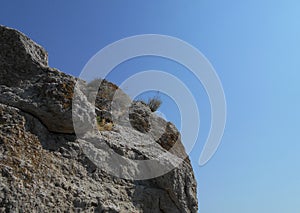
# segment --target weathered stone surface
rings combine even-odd
[[[192,168],[188,160],[184,161],[178,167],[163,175],[152,179],[136,180],[115,177],[109,173],[113,168],[98,165],[88,156],[82,143],[86,143],[95,152],[101,153],[101,160],[108,158],[110,152],[114,152],[128,160],[132,168],[122,171],[125,177],[132,172],[143,172],[143,168],[128,159],[137,160],[160,159],[162,165],[175,165],[183,159],[188,159],[180,139],[180,135],[175,126],[152,113],[148,107],[141,103],[134,103],[130,108],[129,113],[121,111],[111,131],[96,132],[90,131],[81,137],[75,136],[71,113],[73,92],[76,79],[47,66],[47,54],[43,48],[36,44],[24,35],[14,30],[0,26],[0,212],[172,212],[197,212],[196,184]],[[111,107],[111,101],[118,87],[104,80],[103,88],[98,91],[96,102],[96,113],[92,110],[85,90],[80,96],[85,105],[83,116],[77,118],[91,123],[96,114],[114,122],[114,111]],[[122,94],[117,102],[119,108],[123,109],[127,107],[129,99],[126,94]],[[179,144],[179,148],[174,148],[174,143]],[[94,139],[95,143],[88,143],[90,139]],[[171,150],[169,154],[166,150]]]
[[[138,101],[133,103],[130,108],[129,118],[131,126],[135,129],[143,133],[150,135],[159,144],[165,149],[169,151],[178,157],[189,161],[187,156],[183,145],[181,142],[180,134],[175,126],[171,123],[166,121],[154,113],[152,113],[149,107],[145,103]]]
[[[73,126],[71,108],[72,103],[73,91],[76,79],[55,69],[47,67],[48,64],[46,51],[23,34],[15,30],[1,26],[0,28],[0,102],[12,106],[14,106],[39,118],[47,127],[51,131],[61,133],[74,133]]]
[[[135,129],[143,133],[147,133],[150,131],[151,127],[150,118],[151,120],[151,115],[153,115],[149,107],[148,107],[142,102],[133,102],[133,103],[130,108],[129,118],[131,126]]]

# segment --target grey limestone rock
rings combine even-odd
[[[155,212],[168,212],[172,213],[181,212],[197,212],[198,206],[196,195],[196,182],[192,168],[180,139],[180,134],[174,125],[155,115],[146,105],[136,102],[131,105],[128,112],[118,117],[122,122],[114,121],[114,112],[111,107],[112,94],[119,88],[106,80],[98,92],[94,109],[85,91],[82,89],[79,102],[85,103],[82,115],[77,118],[82,122],[91,122],[93,130],[79,136],[75,134],[72,118],[72,106],[76,106],[77,102],[73,98],[74,89],[77,79],[52,68],[48,67],[47,52],[40,46],[18,31],[0,25],[0,212]],[[151,159],[159,159],[162,166],[179,165],[167,173],[160,176],[148,179],[131,179],[129,174],[142,172],[146,169],[139,167],[135,160],[144,161]],[[110,173],[118,167],[112,168],[107,159],[114,160],[109,153],[116,153],[124,159],[130,165],[129,169],[119,166],[124,178],[115,176]],[[99,116],[114,124],[110,130],[98,131],[96,122],[92,123],[95,116]],[[123,107],[131,100],[123,93],[122,98],[118,104]],[[100,154],[96,160],[84,149]],[[109,163],[99,166],[97,160]],[[177,144],[177,148],[172,147]]]

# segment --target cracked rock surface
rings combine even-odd
[[[89,101],[84,106],[86,111],[84,118],[92,123],[93,131],[87,132],[79,138],[75,133],[72,117],[72,104],[75,84],[78,79],[52,68],[48,67],[48,55],[45,50],[22,33],[0,25],[0,212],[161,212],[180,213],[197,212],[198,208],[196,193],[196,183],[191,165],[180,139],[180,134],[174,125],[157,116],[144,103],[136,102],[130,105],[128,118],[120,116],[120,122],[113,122],[114,113],[110,105],[114,93],[119,87],[109,82],[103,81],[98,92],[95,102],[96,111],[91,110]],[[165,174],[149,179],[134,180],[129,178],[130,174],[144,172],[135,161],[142,161],[159,158],[161,164],[167,166],[180,164]],[[86,154],[85,147],[98,154],[100,162],[110,159],[110,152],[116,153],[130,163],[130,169],[121,168],[119,172],[123,174],[124,178],[115,176],[110,173],[117,168],[111,168],[111,164],[99,166],[96,161]],[[97,131],[97,125],[94,121],[96,116],[102,117],[106,121],[115,123],[110,130]],[[123,106],[131,99],[123,92],[119,104]],[[82,99],[88,100],[83,91]]]

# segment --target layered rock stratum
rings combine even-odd
[[[196,183],[189,159],[180,140],[180,134],[173,124],[164,120],[151,111],[147,105],[142,102],[132,102],[126,94],[121,92],[123,99],[118,104],[131,103],[128,117],[120,115],[118,120],[114,119],[114,112],[111,106],[111,102],[118,87],[112,83],[102,80],[94,102],[95,108],[89,109],[84,118],[93,124],[94,130],[79,136],[75,133],[74,116],[74,89],[78,79],[48,66],[48,54],[42,47],[20,32],[0,25],[0,212],[168,212],[172,213],[181,212],[197,212],[198,206],[196,195]],[[122,175],[116,176],[111,173],[111,168],[100,166],[84,150],[84,143],[90,144],[88,148],[100,153],[100,160],[110,159],[108,150],[102,147],[108,147],[123,158],[133,160],[130,169],[119,171]],[[161,155],[165,156],[160,159],[162,165],[174,165],[181,164],[171,169],[168,173],[149,179],[136,179],[130,178],[130,174],[138,174],[143,171],[134,160],[142,160],[157,159]],[[88,100],[88,85],[82,93],[82,97]],[[87,135],[97,143],[88,143]],[[92,104],[87,101],[84,107],[88,108]],[[99,119],[98,124],[92,121]],[[177,141],[177,146],[173,148]]]

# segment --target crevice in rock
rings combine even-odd
[[[159,196],[158,201],[159,210],[163,213],[167,213],[162,209],[161,204],[161,198]]]
[[[181,209],[176,201],[176,200],[172,195],[169,190],[165,189],[164,190],[163,188],[164,192],[165,190],[168,195],[170,199],[174,204],[180,213],[180,209]]]
[[[49,128],[45,125],[41,119],[32,113],[28,111],[24,111],[26,110],[20,108],[20,107],[13,105],[2,102],[0,102],[0,104],[1,104],[17,109],[21,112],[29,115],[39,121],[39,123],[43,125],[44,129],[45,127],[49,133],[61,135],[75,136],[75,133],[63,133],[49,130]]]

